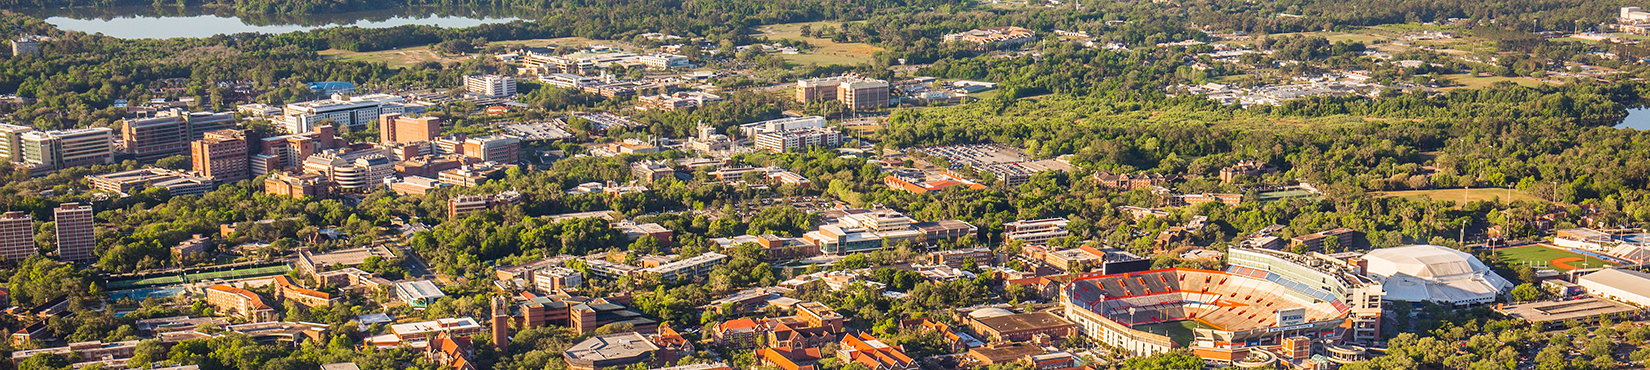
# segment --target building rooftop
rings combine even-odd
[[[570,360],[598,361],[629,358],[640,356],[661,349],[647,338],[636,332],[629,332],[597,336],[571,346],[564,352],[564,356]]]
[[[421,280],[417,281],[401,282],[395,285],[396,291],[408,298],[418,300],[445,297],[446,295],[432,282],[428,280]]]
[[[1511,318],[1522,319],[1535,323],[1560,322],[1572,319],[1579,319],[1601,315],[1622,313],[1636,311],[1634,307],[1602,298],[1590,297],[1586,297],[1574,300],[1538,302],[1519,304],[1506,305],[1496,309],[1497,312]]]
[[[1027,330],[1037,330],[1065,326],[1073,324],[1057,315],[1044,311],[1023,314],[1000,316],[976,319],[982,324],[1000,332],[1011,332]]]

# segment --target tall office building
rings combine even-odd
[[[7,124],[0,124],[0,165],[12,162],[22,161],[21,148],[21,134],[36,130],[30,127]]]
[[[462,82],[468,92],[484,95],[490,97],[506,97],[515,95],[517,86],[515,79],[509,76],[497,75],[481,75],[477,76],[463,76]]]
[[[0,216],[0,260],[9,262],[20,261],[36,254],[37,250],[34,239],[34,232],[32,216],[24,212],[7,212]]]
[[[96,243],[94,232],[94,214],[91,206],[74,203],[64,203],[58,208],[54,209],[54,218],[56,223],[57,243],[59,258],[65,261],[92,261]]]
[[[112,129],[103,127],[59,131],[27,132],[19,135],[24,164],[49,169],[57,169],[78,166],[113,163]]]
[[[237,182],[249,178],[249,155],[248,144],[243,131],[237,130],[220,130],[204,134],[202,139],[191,143],[191,153],[193,169],[203,176],[212,178],[216,184],[221,184]]]
[[[857,110],[884,107],[888,106],[890,85],[884,80],[871,79],[850,75],[842,76],[799,80],[797,88],[797,100],[804,103],[812,101],[825,100],[837,100],[851,108]]]
[[[380,117],[380,123],[381,143],[387,145],[431,141],[440,134],[440,120],[435,117],[425,117],[413,118],[405,117],[400,114],[387,114]]]
[[[298,134],[311,132],[324,120],[331,120],[339,126],[354,128],[364,125],[374,119],[379,117],[382,112],[382,102],[370,100],[354,101],[338,96],[331,99],[288,104],[284,107],[283,116],[276,121],[290,134]]]
[[[186,154],[190,147],[190,142],[203,138],[206,132],[232,128],[235,124],[235,116],[233,112],[212,113],[208,112],[189,112],[179,109],[173,109],[158,113],[155,117],[147,118],[129,119],[122,122],[121,136],[127,152],[132,153],[138,161],[152,161],[170,156]]]

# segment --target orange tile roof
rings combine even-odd
[[[273,279],[275,283],[281,285],[284,290],[289,290],[297,292],[298,294],[329,300],[331,299],[331,295],[327,293],[305,288],[293,282],[285,276],[277,276]]]
[[[247,300],[250,301],[252,307],[256,309],[273,309],[268,305],[255,293],[244,289],[236,288],[231,286],[219,284],[206,288],[213,290],[238,295]]]

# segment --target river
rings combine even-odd
[[[411,7],[370,11],[313,15],[255,15],[239,14],[227,8],[133,6],[127,7],[80,8],[34,10],[27,15],[41,18],[61,29],[101,34],[124,39],[197,37],[253,32],[277,34],[333,27],[353,26],[367,28],[385,28],[406,25],[424,25],[448,28],[460,28],[534,18],[530,15],[515,9]]]
[[[1650,108],[1632,108],[1628,110],[1628,115],[1619,124],[1613,127],[1620,129],[1625,128],[1641,130],[1650,130]]]

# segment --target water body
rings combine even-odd
[[[448,28],[459,28],[529,19],[533,19],[531,15],[511,9],[410,7],[384,10],[314,15],[267,15],[237,14],[233,9],[192,7],[141,7],[78,8],[38,10],[29,15],[41,18],[61,29],[95,33],[126,39],[200,37],[251,32],[276,34],[335,27],[386,28],[407,25],[424,25]]]
[[[1633,108],[1628,110],[1628,114],[1619,124],[1613,127],[1620,129],[1625,128],[1641,130],[1650,130],[1650,108]]]

